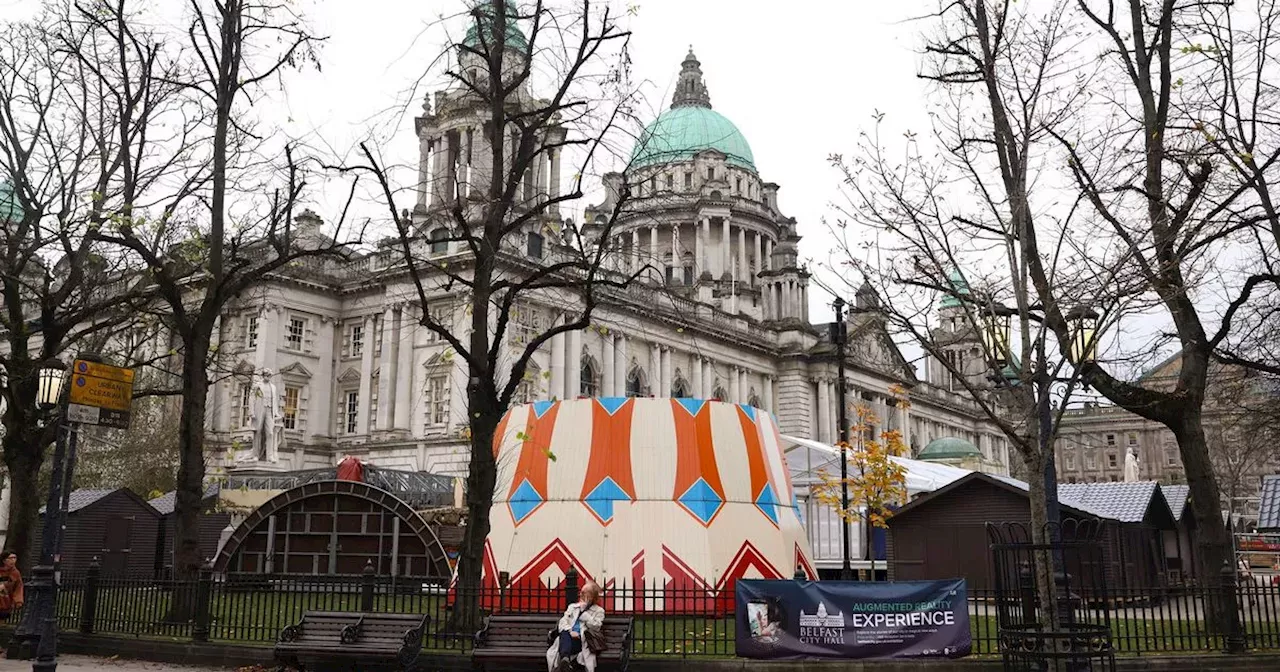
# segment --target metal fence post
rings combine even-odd
[[[571,604],[576,603],[579,598],[579,575],[575,568],[571,566],[566,573],[564,583],[566,604]]]
[[[92,634],[94,630],[97,597],[101,570],[99,559],[96,555],[89,565],[84,585],[84,589],[79,618],[79,631],[84,634]]]
[[[361,611],[366,612],[372,612],[374,604],[374,594],[376,575],[376,571],[373,564],[373,560],[369,558],[362,572],[361,597]]]
[[[1242,630],[1237,595],[1236,572],[1233,563],[1228,558],[1221,571],[1221,591],[1226,621],[1224,625],[1224,652],[1228,654],[1242,654],[1246,652],[1246,643],[1244,634]]]
[[[498,576],[499,587],[499,613],[505,613],[507,605],[507,595],[510,582],[510,577],[509,572],[501,571]]]
[[[207,562],[200,567],[195,594],[195,609],[192,636],[193,641],[202,643],[209,641],[210,631],[210,613],[213,572],[212,565]]]

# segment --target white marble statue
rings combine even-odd
[[[254,385],[254,398],[250,425],[253,431],[252,444],[249,450],[239,453],[236,457],[237,463],[265,462],[272,463],[278,462],[280,449],[284,446],[284,416],[281,397],[273,380],[274,372],[265,368]]]
[[[1139,459],[1135,450],[1131,448],[1126,454],[1124,468],[1124,482],[1136,482],[1140,480]]]

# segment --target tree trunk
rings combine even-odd
[[[1029,450],[1023,454],[1023,461],[1028,473],[1031,542],[1038,546],[1045,546],[1051,542],[1047,529],[1048,516],[1045,484],[1043,480],[1044,468],[1044,456],[1035,450]],[[1038,622],[1045,627],[1056,628],[1057,624],[1056,612],[1054,604],[1053,560],[1050,552],[1038,551],[1033,554],[1031,566],[1037,599]],[[1024,555],[1019,554],[1018,559],[1019,563],[1029,559]],[[1030,445],[1036,445],[1032,437]]]
[[[1187,478],[1192,509],[1199,525],[1197,535],[1200,581],[1210,598],[1221,598],[1221,570],[1231,564],[1232,542],[1222,519],[1222,510],[1216,477],[1209,461],[1207,444],[1202,421],[1202,411],[1198,408],[1187,408],[1179,417],[1180,421],[1171,427],[1177,439]],[[1227,599],[1207,599],[1209,628],[1215,628],[1224,621],[1226,607],[1235,601]]]
[[[183,368],[184,384],[179,421],[179,452],[180,462],[177,477],[174,538],[174,577],[179,581],[188,583],[191,589],[178,588],[174,593],[169,620],[177,622],[185,622],[191,619],[194,607],[194,584],[204,560],[199,545],[199,526],[204,489],[205,463],[205,414],[207,402],[208,382],[206,363],[210,342],[201,331],[185,342]]]
[[[38,481],[44,450],[43,445],[34,451],[27,443],[39,439],[15,433],[5,435],[5,463],[8,469],[11,492],[8,529],[5,543],[8,550],[16,553],[23,571],[28,571],[38,560],[39,549],[33,547],[34,536],[41,504]]]
[[[485,542],[490,530],[490,514],[496,483],[496,461],[494,457],[494,439],[497,426],[501,420],[502,410],[491,400],[473,389],[469,406],[472,416],[471,456],[467,481],[467,522],[460,552],[451,627],[455,631],[474,632],[481,626],[483,616],[480,603]]]

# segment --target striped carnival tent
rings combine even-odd
[[[538,591],[554,591],[569,568],[605,587],[607,607],[614,611],[695,611],[732,609],[733,583],[738,578],[790,578],[798,568],[815,577],[776,422],[769,413],[750,406],[688,398],[597,398],[541,402],[513,407],[501,423],[495,442],[498,476],[485,555],[485,585],[494,588],[501,573],[509,575],[508,608],[539,602]]]

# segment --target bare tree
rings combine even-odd
[[[126,145],[143,156],[152,147],[146,138],[128,133],[105,136],[96,133],[107,127],[120,130],[100,103],[114,83],[156,63],[103,34],[96,23],[81,21],[81,11],[70,3],[52,3],[32,22],[5,25],[0,43],[0,183],[0,266],[0,328],[3,332],[0,360],[6,374],[3,452],[13,488],[8,545],[26,559],[39,506],[36,478],[56,430],[54,418],[36,408],[37,370],[46,359],[62,359],[129,321],[142,294],[132,286],[139,270],[96,238],[104,217],[100,207],[105,196],[127,182],[140,191],[157,175],[149,158],[129,165],[118,160],[117,149]],[[145,117],[168,105],[162,87],[129,100],[137,115]],[[100,79],[91,70],[97,65],[113,70]]]
[[[342,252],[345,218],[337,220],[333,236],[294,223],[295,205],[307,187],[308,173],[289,140],[279,141],[270,125],[258,122],[252,108],[256,96],[268,94],[286,69],[313,61],[317,40],[287,4],[241,0],[190,0],[185,40],[169,48],[179,52],[183,69],[181,78],[135,79],[133,85],[144,89],[168,83],[178,87],[187,103],[192,137],[182,144],[186,170],[170,178],[177,185],[172,198],[152,213],[142,212],[128,197],[121,200],[115,213],[118,223],[100,236],[137,258],[149,269],[147,280],[166,309],[165,325],[175,338],[182,390],[178,432],[180,462],[177,481],[175,547],[175,571],[178,576],[193,576],[203,561],[199,554],[198,523],[206,469],[205,422],[215,333],[223,310],[241,293],[298,260]],[[115,13],[113,34],[129,36],[136,27]],[[130,113],[124,106],[114,112],[122,118]]]
[[[459,152],[447,150],[428,183],[426,174],[419,177],[419,190],[431,186],[435,197],[428,205],[424,195],[412,216],[400,210],[385,165],[367,144],[361,146],[365,161],[344,171],[375,176],[397,230],[400,255],[413,285],[410,291],[423,306],[420,323],[447,343],[455,356],[465,362],[469,380],[466,391],[470,449],[467,489],[468,524],[460,552],[458,578],[460,600],[454,613],[456,627],[473,627],[479,620],[477,597],[497,471],[493,448],[499,423],[520,388],[534,353],[558,334],[585,329],[608,291],[624,288],[648,269],[624,271],[614,264],[613,222],[631,199],[628,185],[617,183],[608,208],[580,224],[561,219],[560,209],[584,198],[584,180],[597,160],[610,157],[610,139],[628,117],[633,95],[627,76],[626,44],[629,37],[609,4],[578,0],[556,7],[539,0],[519,9],[508,0],[482,0],[471,8],[472,29],[448,48],[450,90],[436,99],[453,111],[468,110],[483,121],[483,130],[469,141],[470,162]],[[533,329],[508,352],[509,334],[521,310],[534,303],[566,306],[570,315],[562,322]],[[462,333],[427,309],[433,300],[460,291],[469,307],[469,323]],[[579,163],[563,193],[554,166],[547,177],[539,167],[567,156]],[[530,264],[521,258],[531,236],[547,243],[540,263]],[[440,256],[422,233],[429,231],[436,246],[451,245],[461,256]],[[534,98],[533,87],[547,91],[547,98]],[[545,181],[547,188],[530,186]]]
[[[876,279],[887,294],[873,304],[891,332],[923,348],[937,386],[967,396],[1006,437],[1028,479],[1033,541],[1046,544],[1057,514],[1053,478],[1046,477],[1060,420],[1080,382],[1069,358],[1053,356],[1051,339],[1028,278],[1030,264],[1020,240],[1035,233],[1031,222],[1039,207],[1032,188],[1045,172],[1043,145],[1052,141],[1048,131],[1073,109],[1082,86],[1061,86],[1063,55],[1071,50],[1071,23],[1061,3],[1050,8],[979,2],[946,2],[932,18],[922,76],[936,84],[939,101],[930,110],[931,132],[922,136],[908,132],[901,151],[884,140],[884,115],[876,114],[874,130],[863,133],[857,152],[847,159],[837,154],[831,160],[842,172],[847,202],[832,229],[842,243],[834,254],[832,270],[853,290],[863,277]],[[1051,558],[1043,553],[1037,557],[1036,585],[1042,613],[1049,622],[1057,618]],[[1064,235],[1048,237],[1050,266],[1057,269],[1072,251]],[[940,297],[945,309],[937,320],[932,313]],[[1061,214],[1065,225],[1077,215],[1072,208]]]

